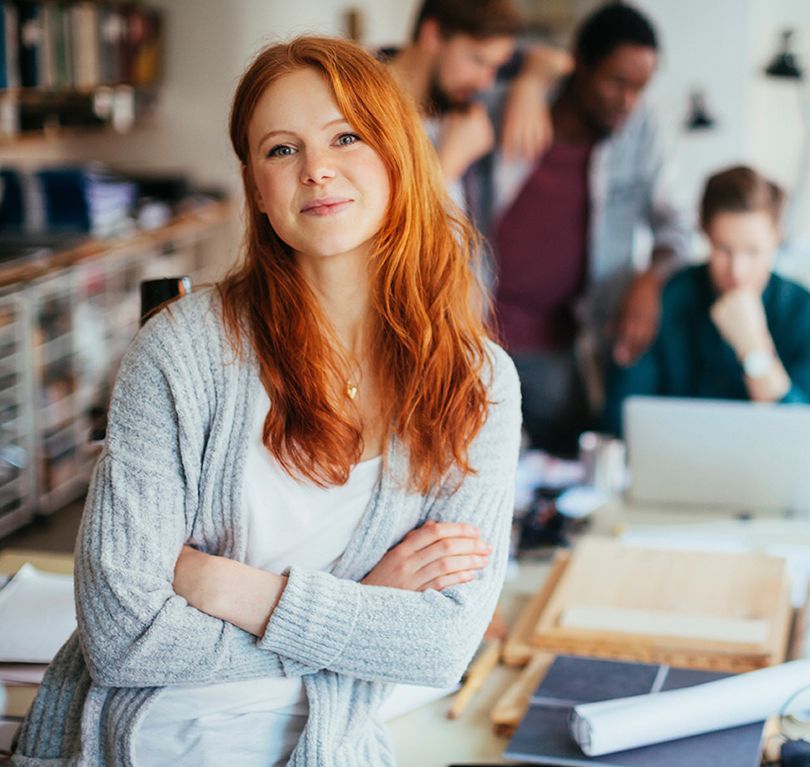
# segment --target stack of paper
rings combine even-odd
[[[52,660],[56,653],[76,628],[72,577],[40,572],[31,565],[26,563],[0,592],[0,626],[4,627],[0,635],[0,663],[18,663],[47,664]]]
[[[73,577],[42,572],[25,563],[4,587],[0,581],[0,626],[4,627],[0,634],[0,753],[9,752],[12,739],[32,702],[48,664],[76,627],[73,592]]]

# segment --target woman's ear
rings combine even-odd
[[[249,165],[243,165],[242,170],[243,186],[247,197],[262,213],[266,213],[264,203],[258,188],[254,182]]]

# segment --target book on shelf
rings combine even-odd
[[[160,11],[131,3],[101,3],[94,0],[79,0],[73,3],[46,1],[37,2],[5,0],[0,2],[0,89],[24,87],[52,91],[78,90],[90,91],[101,85],[131,84],[136,87],[149,87],[156,83],[160,69],[162,23]]]
[[[20,84],[19,55],[19,20],[17,7],[9,2],[1,2],[0,7],[0,89],[18,88]]]
[[[23,3],[18,6],[19,32],[19,55],[20,83],[22,87],[36,87],[40,85],[40,78],[42,67],[42,58],[44,31],[42,25],[42,3]]]

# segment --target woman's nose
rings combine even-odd
[[[304,154],[304,161],[302,166],[301,181],[306,184],[319,184],[334,177],[335,173],[334,167],[328,160],[327,153],[320,151],[306,151]]]

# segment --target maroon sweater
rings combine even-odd
[[[498,222],[494,239],[495,255],[498,266],[498,280],[495,297],[497,315],[505,343],[510,352],[516,353],[568,348],[572,346],[577,328],[573,305],[584,289],[587,273],[587,252],[589,205],[588,167],[592,144],[555,144],[545,152],[513,203]]]

